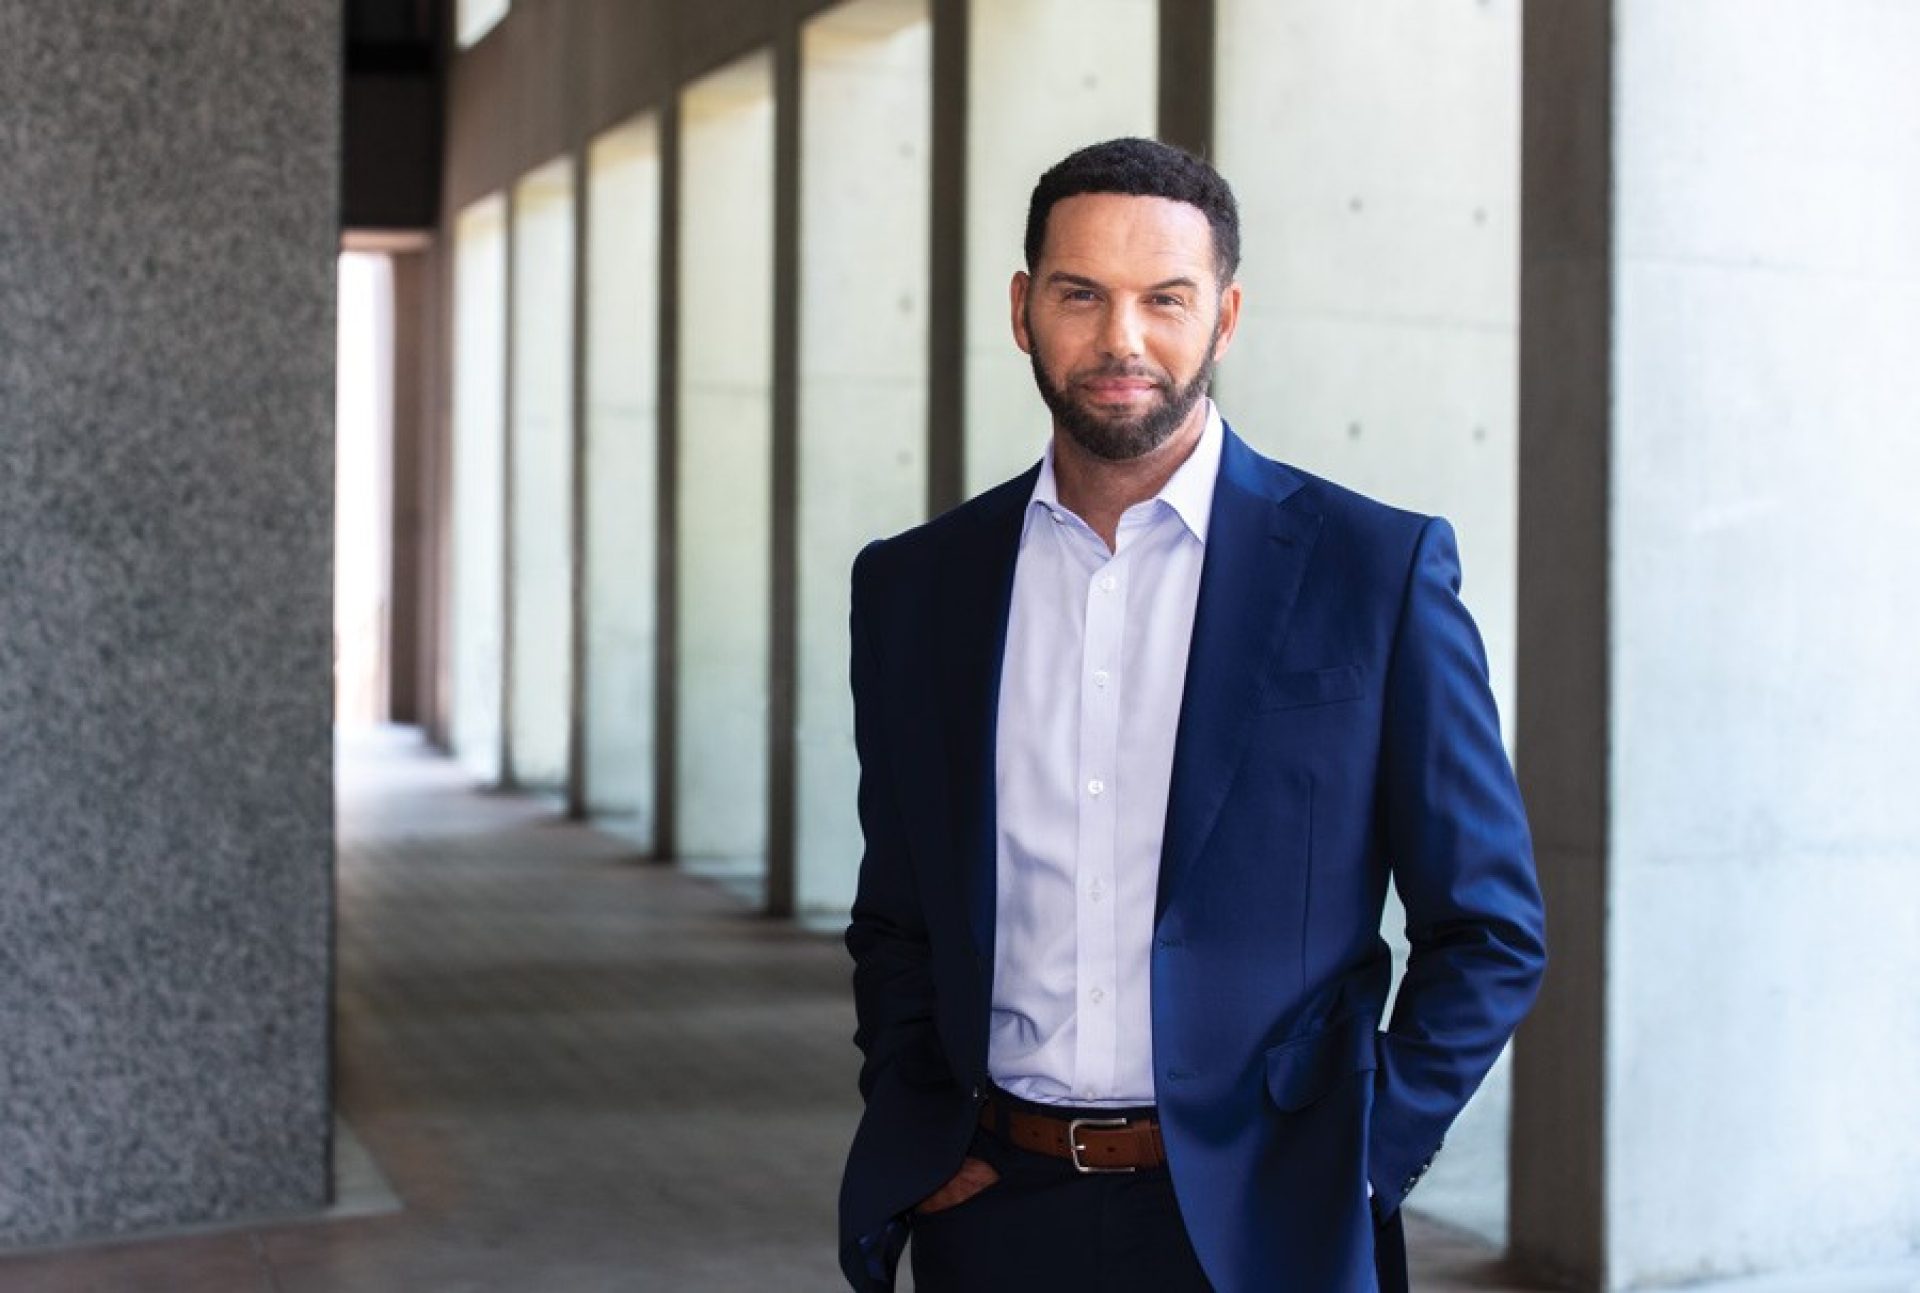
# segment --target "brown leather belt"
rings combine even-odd
[[[989,1096],[980,1113],[980,1125],[1022,1150],[1068,1160],[1082,1173],[1128,1172],[1165,1166],[1166,1156],[1158,1121],[1155,1117],[1056,1116],[1018,1107],[996,1094]]]

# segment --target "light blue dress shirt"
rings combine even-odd
[[[1058,500],[1051,444],[1043,461],[1020,540],[1002,672],[997,729],[997,917],[989,1065],[995,1083],[1018,1096],[1044,1103],[1122,1106],[1154,1102],[1149,952],[1177,726],[1223,433],[1219,414],[1209,401],[1201,440],[1156,496],[1128,508],[1119,521],[1114,550]]]

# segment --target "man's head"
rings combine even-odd
[[[1134,137],[1110,140],[1078,149],[1043,173],[1031,194],[1024,243],[1028,274],[1035,273],[1043,252],[1050,213],[1061,200],[1084,194],[1112,194],[1162,198],[1192,206],[1205,216],[1211,229],[1217,281],[1222,287],[1235,279],[1240,257],[1240,231],[1237,205],[1228,183],[1209,164],[1180,148],[1154,140]]]
[[[1027,270],[1015,274],[1011,288],[1015,342],[1030,356],[1037,385],[1059,428],[1091,456],[1114,462],[1136,460],[1159,448],[1184,427],[1197,436],[1197,406],[1236,328],[1241,290],[1233,280],[1239,253],[1237,213],[1231,191],[1211,167],[1179,149],[1144,139],[1121,139],[1081,149],[1044,173],[1032,195],[1026,239]]]

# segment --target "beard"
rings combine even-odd
[[[1171,374],[1138,364],[1110,362],[1070,375],[1064,384],[1044,365],[1037,340],[1029,355],[1035,383],[1054,420],[1085,452],[1107,461],[1122,462],[1137,459],[1160,447],[1180,427],[1209,388],[1222,321],[1217,313],[1204,358],[1196,372],[1185,383],[1176,383]],[[1154,382],[1159,394],[1153,405],[1132,416],[1114,416],[1102,412],[1077,391],[1078,383],[1091,379],[1145,378]],[[1026,327],[1032,336],[1031,313]]]

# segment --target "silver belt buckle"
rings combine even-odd
[[[1069,1121],[1068,1142],[1072,1164],[1077,1171],[1083,1174],[1122,1174],[1135,1172],[1136,1168],[1132,1166],[1106,1167],[1087,1164],[1080,1158],[1084,1148],[1079,1142],[1079,1132],[1082,1127],[1101,1129],[1124,1129],[1130,1125],[1131,1120],[1123,1117],[1111,1118],[1079,1117]]]

